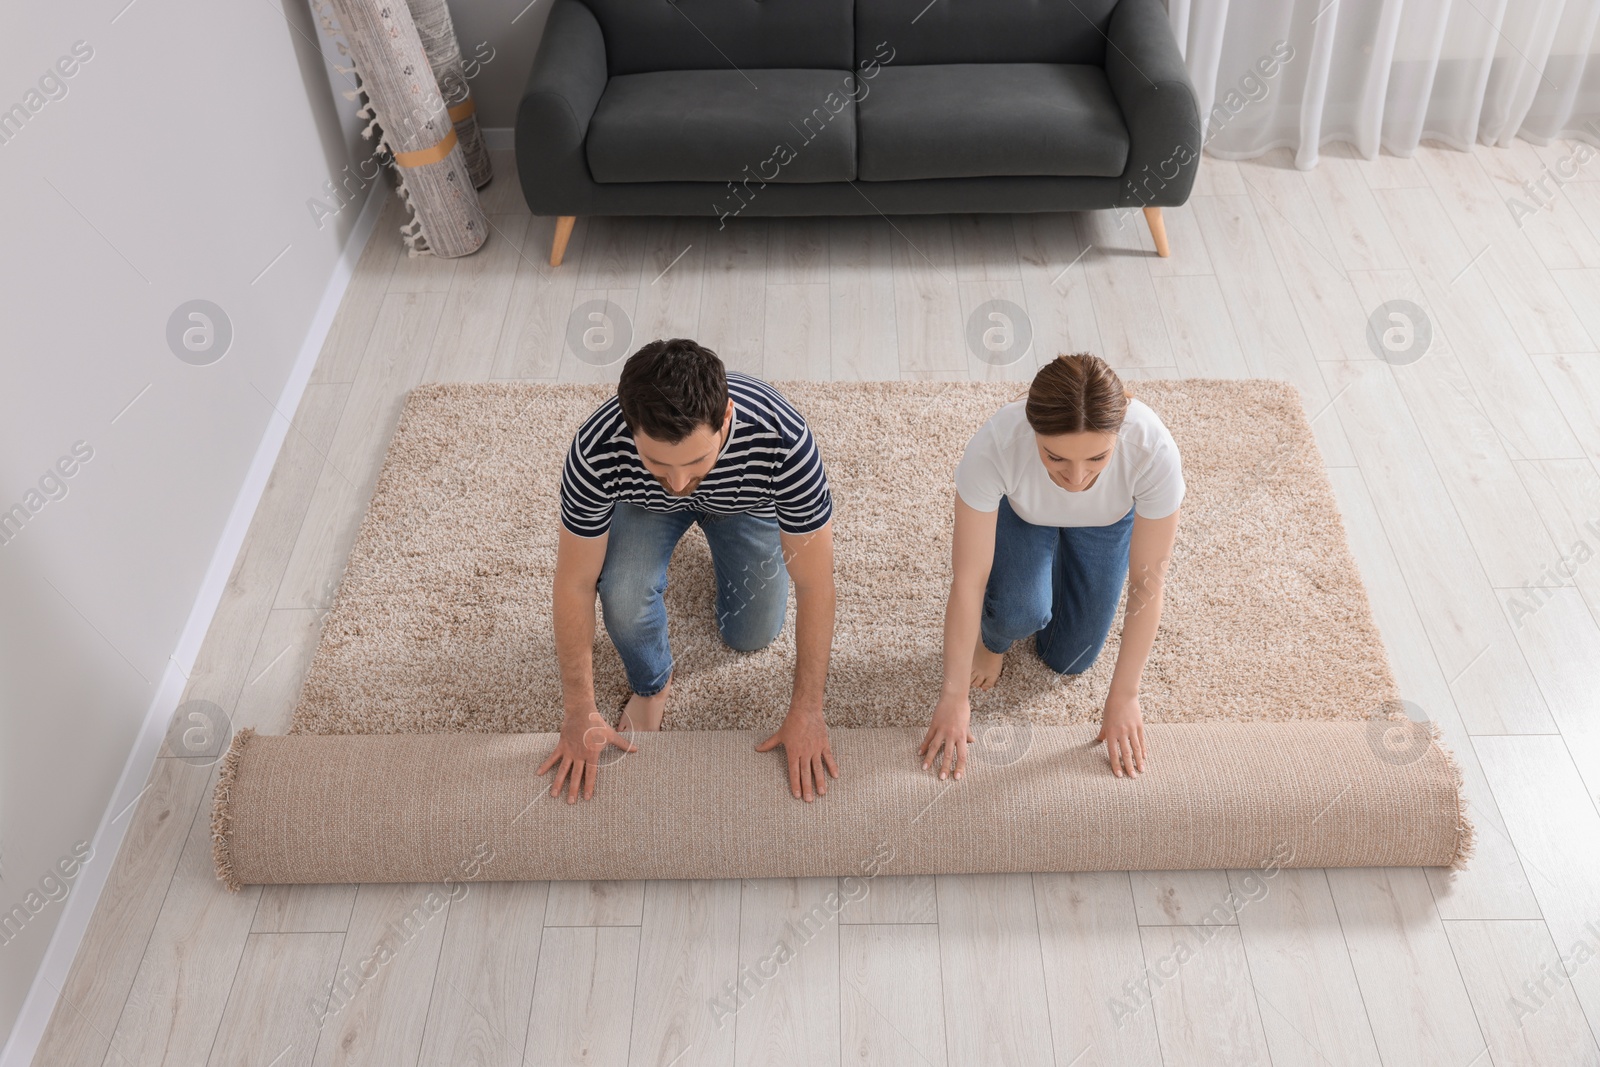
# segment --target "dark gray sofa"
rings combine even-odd
[[[534,214],[559,216],[550,263],[558,266],[576,215],[669,215],[752,216],[1014,212],[1144,208],[1160,255],[1168,254],[1159,208],[1187,200],[1200,156],[1200,122],[1195,96],[1159,0],[619,0],[555,0],[519,107],[514,138],[525,199]]]

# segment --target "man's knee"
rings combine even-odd
[[[725,644],[738,651],[756,651],[769,645],[781,631],[784,623],[787,603],[787,588],[785,584],[780,595],[774,586],[767,586],[759,597],[736,598],[718,612],[717,621],[719,632]]]
[[[664,586],[658,586],[648,575],[620,571],[613,573],[602,573],[597,587],[602,609],[608,622],[617,625],[638,625],[650,616],[655,603],[664,595]]]
[[[782,630],[782,618],[777,625],[765,627],[742,626],[726,621],[719,620],[719,628],[723,641],[732,649],[743,652],[753,652],[764,648],[771,644]]]

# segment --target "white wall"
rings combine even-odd
[[[516,109],[547,19],[553,0],[451,0],[449,5],[464,59],[470,62],[476,57],[493,57],[478,60],[475,74],[470,81],[482,125],[492,128],[509,128],[514,125]],[[474,68],[469,65],[468,73],[473,76]]]
[[[299,384],[290,379],[309,336],[324,328],[361,207],[354,204],[318,228],[305,202],[360,155],[351,105],[334,94],[319,32],[303,0],[214,3],[191,0],[93,0],[71,4],[9,4],[0,22],[0,122],[13,103],[38,109],[0,129],[0,506],[42,504],[0,549],[0,919],[82,841],[93,841],[114,808],[137,794],[232,559],[223,535],[248,517],[251,470],[259,477],[284,426],[272,406],[292,403]],[[114,858],[102,847],[62,901],[48,903],[0,948],[0,1042],[9,1035],[62,914],[76,915]],[[232,321],[233,346],[218,363],[198,367],[177,359],[164,338],[168,316],[194,297],[214,301]],[[80,440],[93,456],[73,470],[57,500],[27,495]],[[90,58],[59,83],[48,75],[76,44]],[[100,839],[114,846],[128,818]]]

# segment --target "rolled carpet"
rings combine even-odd
[[[572,805],[548,795],[550,779],[534,773],[555,744],[555,734],[263,735],[241,730],[226,757],[213,808],[213,838],[218,875],[233,889],[250,884],[576,879],[671,879],[1051,871],[1358,866],[1462,866],[1472,846],[1458,771],[1424,725],[1394,719],[1353,722],[1147,724],[1148,770],[1136,780],[1113,777],[1092,725],[978,725],[966,776],[958,783],[922,771],[915,751],[923,731],[913,728],[839,728],[832,736],[842,775],[811,805],[790,797],[781,753],[754,753],[762,732],[672,731],[636,736],[637,754],[609,750],[593,799]]]

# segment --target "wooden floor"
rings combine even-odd
[[[495,231],[485,249],[462,261],[402,258],[391,209],[364,256],[299,410],[186,694],[227,708],[235,724],[282,732],[407,389],[425,380],[614,380],[620,365],[578,359],[565,341],[569,312],[592,299],[612,302],[630,318],[632,339],[693,335],[738,368],[772,379],[1029,378],[1037,360],[1067,349],[1099,352],[1130,377],[1259,376],[1288,379],[1302,391],[1404,694],[1440,724],[1463,766],[1480,841],[1470,870],[1456,877],[1415,869],[1138,873],[880,879],[834,923],[801,944],[784,926],[835,889],[836,880],[473,885],[381,962],[371,960],[390,923],[426,897],[426,885],[220,889],[212,874],[207,804],[217,768],[159,758],[35,1063],[239,1067],[570,1064],[993,1064],[1562,1065],[1600,1063],[1600,625],[1600,166],[1591,166],[1519,227],[1504,202],[1563,152],[1524,145],[1362,162],[1334,145],[1314,172],[1292,170],[1283,152],[1244,165],[1207,160],[1190,204],[1166,211],[1173,258],[1156,259],[1139,214],[779,220],[581,219],[562,269],[545,263],[554,220],[527,215],[507,155],[486,198]],[[994,298],[1028,310],[1034,353],[1004,368],[976,358],[964,342],[967,315]],[[1376,358],[1365,337],[1370,313],[1394,298],[1425,307],[1434,335],[1426,356],[1401,367]]]

